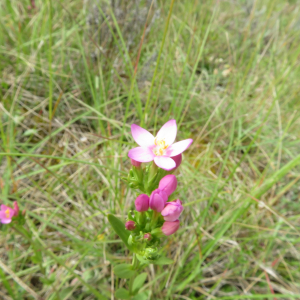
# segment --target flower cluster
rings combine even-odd
[[[179,199],[168,202],[169,197],[174,193],[177,187],[177,180],[175,175],[168,174],[160,180],[158,188],[151,193],[150,197],[146,194],[140,194],[135,201],[135,213],[128,213],[128,220],[125,225],[125,228],[131,232],[130,238],[130,244],[136,247],[136,252],[145,254],[145,250],[152,249],[151,255],[146,256],[147,260],[152,260],[157,253],[157,248],[159,245],[161,237],[171,235],[179,229],[180,224],[179,217],[183,209],[182,203]]]
[[[1,205],[0,216],[0,220],[2,224],[7,224],[11,223],[13,217],[17,217],[19,213],[19,208],[17,203],[16,200],[13,204],[13,208],[7,206],[3,204]]]
[[[130,233],[128,243],[137,254],[141,255],[144,259],[152,261],[157,259],[159,255],[160,238],[171,235],[179,229],[180,225],[179,217],[183,210],[182,202],[174,196],[177,186],[177,180],[176,176],[172,174],[180,165],[182,160],[182,152],[186,150],[192,143],[192,139],[189,139],[174,143],[177,132],[176,120],[171,120],[162,126],[155,137],[146,130],[134,124],[131,127],[132,135],[134,139],[140,146],[129,151],[128,155],[131,160],[132,167],[127,178],[124,178],[128,183],[130,187],[138,190],[138,195],[135,201],[135,211],[129,211],[128,218],[125,227]],[[142,168],[142,163],[153,161],[151,163]]]
[[[154,225],[154,228],[147,226],[143,226],[153,232],[159,232],[152,230],[157,228],[157,224],[163,223],[161,232],[165,235],[170,235],[174,233],[178,230],[179,226],[179,221],[178,219],[183,209],[181,201],[178,199],[174,201],[168,202],[168,197],[176,190],[177,184],[177,180],[175,175],[167,175],[163,178],[162,178],[159,184],[159,188],[155,190],[151,193],[150,198],[147,194],[142,194],[137,197],[135,201],[135,207],[136,211],[141,213],[148,212],[149,208],[154,211],[147,214],[146,221],[153,225],[153,222],[150,217],[156,217],[157,219]],[[137,227],[135,221],[129,220],[125,226],[127,230],[135,230]],[[139,224],[139,231],[141,228],[143,224]],[[151,234],[149,232],[144,234]]]

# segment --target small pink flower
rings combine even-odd
[[[161,214],[164,218],[165,221],[172,222],[178,219],[180,215],[183,210],[183,207],[181,202],[178,198],[176,201],[168,202],[167,203],[165,207],[162,211]]]
[[[175,175],[167,175],[161,179],[159,183],[159,189],[163,191],[167,194],[168,197],[176,190],[177,186],[177,180]]]
[[[144,239],[148,241],[149,241],[153,238],[152,237],[150,233],[146,233],[145,235],[144,233]]]
[[[130,158],[140,162],[149,162],[154,160],[155,164],[159,167],[163,169],[168,171],[174,169],[176,166],[176,162],[171,158],[180,154],[186,150],[190,146],[193,141],[192,139],[188,139],[175,143],[174,142],[176,137],[177,131],[177,126],[175,120],[170,120],[162,126],[155,137],[150,133],[146,130],[135,124],[132,124],[131,129],[132,135],[134,139],[140,147],[135,148],[130,150],[128,154]]]
[[[174,234],[179,228],[180,227],[180,223],[179,220],[175,220],[177,221],[171,222],[168,221],[164,222],[164,223],[161,229],[162,229],[162,232],[167,236]]]
[[[156,189],[151,193],[150,198],[149,205],[151,209],[157,211],[157,212],[161,212],[163,210],[168,199],[168,198],[167,194],[163,191],[159,189]]]
[[[142,163],[137,161],[133,159],[131,159],[131,164],[135,167],[139,168],[140,167]]]
[[[149,196],[145,194],[142,194],[138,196],[135,201],[135,207],[137,211],[142,212],[147,211],[149,208]]]
[[[131,221],[127,221],[125,224],[125,228],[130,231],[134,230],[136,227],[136,225],[134,221],[130,220]]]
[[[0,215],[0,219],[2,224],[9,224],[12,220],[13,217],[18,215],[19,209],[17,202],[14,202],[14,209],[2,204],[1,206]]]

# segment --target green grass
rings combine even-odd
[[[175,118],[179,125],[178,139],[193,138],[194,142],[184,156],[184,160],[178,172],[179,196],[185,206],[180,230],[165,241],[163,247],[167,257],[174,259],[174,265],[148,267],[148,280],[143,289],[149,292],[149,299],[300,299],[300,263],[299,146],[300,38],[299,1],[268,0],[264,1],[173,1],[159,1],[149,14],[148,27],[144,39],[140,44],[148,10],[142,19],[143,26],[127,28],[125,23],[103,5],[92,6],[91,1],[36,1],[36,9],[27,9],[30,1],[4,0],[0,3],[0,173],[1,204],[17,200],[26,212],[25,232],[18,232],[6,226],[0,226],[0,299],[113,299],[115,289],[127,286],[126,280],[115,278],[111,266],[131,261],[131,256],[109,226],[106,216],[110,212],[125,220],[126,213],[133,205],[135,195],[120,178],[128,173],[130,166],[127,153],[135,145],[129,130],[132,123],[140,124],[154,133],[170,118]],[[132,1],[123,1],[120,10],[129,5],[128,14],[134,11]],[[155,11],[161,15],[151,23]],[[140,55],[136,74],[135,67],[139,51]],[[91,15],[102,22],[93,23]],[[101,7],[103,12],[93,15]]]

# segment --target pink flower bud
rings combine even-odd
[[[175,175],[167,175],[161,179],[159,183],[159,189],[163,191],[169,196],[176,190],[177,186],[177,180]]]
[[[174,160],[176,165],[175,169],[171,170],[174,171],[180,166],[180,165],[182,161],[182,154],[177,155],[175,156],[170,158]]]
[[[151,209],[157,211],[157,212],[161,212],[163,209],[166,203],[168,198],[167,194],[163,191],[159,189],[155,189],[151,194],[149,204]]]
[[[173,234],[179,229],[180,225],[180,224],[179,220],[177,220],[173,222],[167,222],[169,221],[164,222],[164,223],[161,229],[164,234],[164,235],[168,236]]]
[[[17,201],[15,201],[13,202],[14,210],[14,216],[18,216],[19,212],[19,207]]]
[[[125,224],[125,228],[130,231],[134,230],[136,227],[136,225],[134,221],[130,220],[131,221],[127,221]]]
[[[152,237],[150,233],[146,233],[145,235],[144,233],[144,239],[148,241],[149,241],[153,238]]]
[[[149,196],[145,194],[142,194],[138,196],[135,201],[135,207],[137,211],[142,212],[147,211],[149,208]]]
[[[172,222],[178,219],[180,215],[183,210],[183,207],[181,202],[178,198],[176,201],[168,202],[167,203],[165,207],[162,211],[161,214],[164,218],[165,221]]]
[[[140,167],[142,163],[137,161],[133,159],[131,159],[131,164],[135,167],[139,168]]]

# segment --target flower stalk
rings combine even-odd
[[[176,120],[171,120],[162,126],[155,137],[151,133],[137,125],[133,124],[131,127],[132,136],[139,146],[129,151],[128,155],[130,159],[132,167],[126,180],[130,188],[134,189],[137,193],[134,203],[135,209],[128,212],[126,223],[121,227],[122,221],[118,220],[114,216],[110,215],[109,220],[117,234],[121,237],[125,244],[133,254],[132,265],[126,265],[116,266],[114,270],[116,275],[122,278],[129,278],[128,291],[117,291],[116,295],[127,293],[128,299],[138,293],[138,289],[133,291],[133,284],[138,270],[151,263],[155,263],[162,258],[161,242],[165,238],[175,233],[180,228],[180,223],[179,218],[183,210],[182,202],[176,197],[177,179],[173,173],[180,165],[182,161],[182,152],[186,150],[192,143],[191,139],[175,142],[177,131]],[[144,163],[149,163],[145,167]]]

